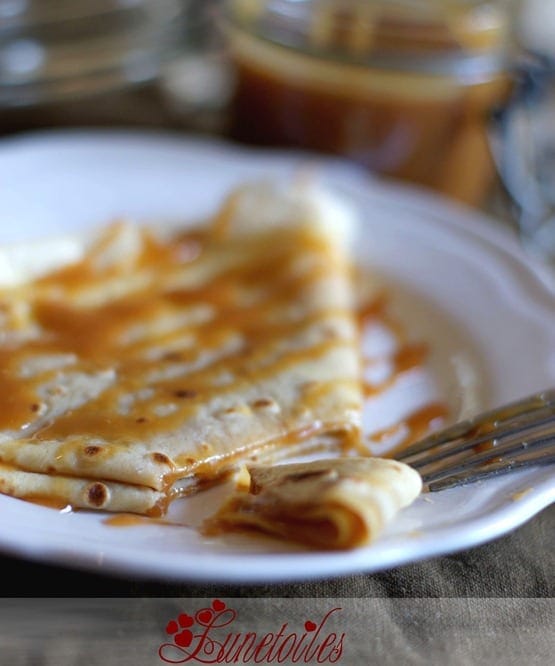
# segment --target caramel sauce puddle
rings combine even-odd
[[[107,526],[120,528],[144,526],[161,525],[176,527],[190,527],[184,523],[176,523],[158,518],[154,518],[130,513],[116,513],[103,519],[102,523]]]

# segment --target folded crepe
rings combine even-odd
[[[0,250],[0,491],[15,496],[87,508],[161,515],[171,500],[218,480],[245,461],[278,459],[311,449],[338,450],[358,439],[362,404],[357,331],[346,245],[352,214],[329,195],[301,187],[284,187],[257,183],[235,190],[209,225],[197,229],[152,231],[121,222],[111,226],[90,242],[75,239],[49,245],[48,257],[41,257],[41,246]]]
[[[419,474],[407,465],[390,459],[345,457],[335,459],[267,466],[249,466],[250,482],[249,492],[239,489],[203,527],[209,535],[248,527],[314,547],[329,549],[349,549],[364,545],[373,540],[400,509],[409,505],[420,494],[422,483]]]

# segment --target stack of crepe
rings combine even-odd
[[[80,508],[162,515],[171,500],[215,483],[246,462],[267,463],[315,450],[321,455],[345,451],[358,443],[362,406],[359,345],[347,248],[353,220],[350,211],[329,195],[312,189],[255,183],[232,192],[210,223],[195,229],[155,231],[122,222],[107,227],[93,239],[51,244],[46,255],[38,246],[28,251],[3,249],[0,262],[0,491],[17,497]]]
[[[156,514],[163,512],[169,500],[220,478],[246,459],[291,455],[310,448],[336,448],[358,437],[361,403],[357,338],[345,245],[349,219],[333,202],[329,211],[325,197],[308,196],[300,189],[257,184],[234,192],[207,228],[156,236],[133,225],[114,224],[84,250],[79,259],[28,281],[17,280],[0,291],[0,402],[0,491],[20,497],[50,499],[77,507]]]

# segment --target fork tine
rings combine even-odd
[[[453,460],[450,464],[432,467],[426,472],[426,468],[434,464],[427,461],[421,465],[415,464],[411,465],[419,470],[424,480],[428,482],[450,475],[456,475],[467,470],[480,467],[481,463],[487,463],[491,461],[509,464],[512,459],[516,459],[526,456],[533,460],[535,452],[547,449],[548,453],[555,454],[555,433],[546,436],[543,432],[542,435],[525,441],[509,442],[502,446],[493,446],[490,450],[462,459]]]
[[[489,433],[489,438],[495,428],[510,428],[512,423],[516,424],[521,418],[525,424],[540,415],[555,413],[555,389],[550,389],[498,408],[483,413],[472,419],[457,423],[437,433],[431,435],[408,447],[398,454],[397,459],[405,461],[413,455],[431,451],[430,449],[450,443],[465,437]]]
[[[400,452],[397,458],[409,464],[419,471],[429,491],[435,491],[500,474],[520,467],[555,463],[555,389],[549,389],[502,407],[497,408],[433,434]]]
[[[478,453],[491,441],[496,448],[508,440],[512,442],[515,438],[526,439],[540,429],[555,433],[555,408],[550,408],[545,417],[537,419],[537,415],[543,416],[543,412],[536,412],[525,421],[521,420],[515,424],[510,423],[503,428],[494,428],[489,432],[480,436],[451,441],[408,456],[404,451],[398,458],[414,466],[432,463],[472,449]]]
[[[504,474],[513,470],[533,465],[546,465],[555,463],[555,453],[548,451],[536,458],[520,460],[498,462],[483,466],[478,469],[468,470],[464,472],[452,474],[446,477],[436,481],[425,482],[429,492],[436,492],[460,485],[467,484]]]

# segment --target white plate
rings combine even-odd
[[[318,162],[310,159],[317,174],[360,207],[363,229],[357,244],[360,262],[382,279],[392,292],[392,306],[414,338],[428,342],[433,353],[426,372],[410,376],[403,386],[368,408],[367,419],[376,426],[386,425],[434,394],[447,401],[455,418],[555,385],[555,289],[552,275],[524,256],[509,233],[492,221],[423,193],[373,182],[359,172],[336,161]],[[88,512],[63,513],[0,495],[0,547],[3,551],[34,559],[102,571],[170,579],[239,582],[296,580],[378,570],[477,545],[517,527],[555,499],[554,467],[522,471],[509,476],[420,498],[370,547],[346,553],[312,553],[268,539],[233,536],[207,540],[192,529],[159,525],[119,528],[104,525],[104,516]],[[6,141],[0,147],[0,242],[45,238],[91,226],[122,214],[145,220],[156,218],[194,218],[214,210],[221,196],[235,184],[251,177],[291,175],[308,157],[290,153],[256,152],[172,136],[125,133],[45,133]],[[220,488],[174,504],[170,517],[194,522],[216,503],[226,489]]]

